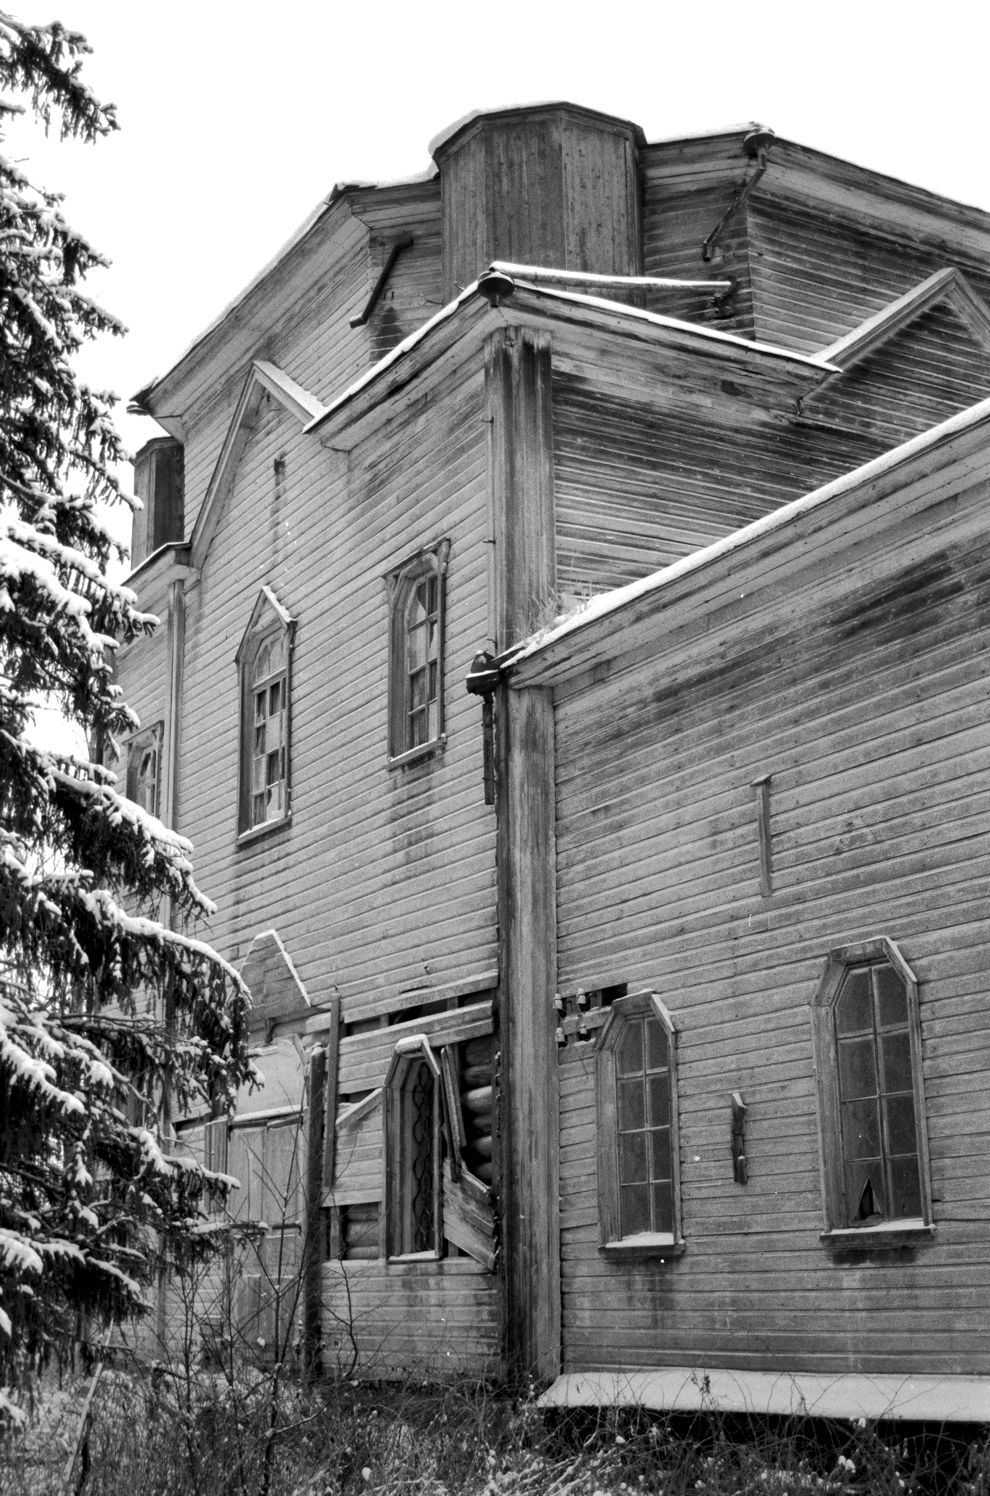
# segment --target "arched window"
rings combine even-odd
[[[619,1253],[674,1255],[680,1248],[679,1173],[677,1117],[675,1029],[668,1013],[656,994],[645,992],[618,998],[599,1034],[597,1062],[598,1168],[601,1247]]]
[[[242,833],[288,820],[290,805],[290,668],[294,622],[266,586],[259,596],[237,655],[240,683],[240,769],[239,828]]]
[[[419,553],[388,577],[390,621],[389,728],[389,757],[392,762],[404,761],[433,751],[444,742],[444,701],[443,697],[445,582],[449,543],[445,540],[434,548]]]
[[[439,1064],[426,1036],[415,1036],[401,1042],[394,1055],[385,1083],[386,1179],[386,1248],[388,1257],[442,1253],[442,1164],[444,1151],[442,1078]]]
[[[160,784],[160,757],[162,733],[162,723],[158,722],[129,738],[124,746],[125,758],[125,792],[128,798],[135,802],[151,815],[157,816],[159,812]]]
[[[885,1233],[907,1228],[931,1228],[931,1200],[926,1136],[918,988],[912,972],[892,942],[881,939],[831,952],[813,1006],[815,1053],[818,1080],[827,1234]]]

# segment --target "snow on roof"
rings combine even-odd
[[[807,355],[777,346],[748,339],[713,328],[596,296],[559,289],[553,286],[529,281],[520,277],[518,285],[545,298],[601,310],[656,327],[689,334],[708,342],[715,342],[777,358],[826,374],[841,372],[837,366],[824,361],[817,355]],[[326,420],[382,375],[386,370],[424,341],[436,328],[449,321],[463,305],[475,296],[484,276],[468,284],[455,299],[442,308],[362,374],[330,402],[325,412],[305,426],[306,433],[315,432]],[[691,288],[700,282],[649,282],[670,287]],[[493,262],[492,269],[507,274],[504,262]],[[622,284],[636,284],[635,278],[615,278]],[[557,278],[559,272],[543,271],[545,275]]]
[[[253,277],[192,340],[170,366],[163,378],[176,368],[250,296],[255,290],[307,236],[323,216],[349,191],[369,189],[382,190],[390,187],[423,184],[433,180],[436,174],[435,169],[430,169],[405,177],[381,181],[340,181],[334,184],[330,192],[321,199],[298,227]],[[132,399],[140,403],[161,380],[157,376],[147,382]]]
[[[432,157],[460,132],[475,121],[487,117],[496,117],[525,111],[530,112],[542,110],[572,110],[626,126],[635,131],[641,142],[646,140],[641,126],[625,117],[589,106],[559,99],[533,100],[472,109],[438,132],[428,143],[428,149]]]
[[[729,292],[732,288],[732,282],[727,280],[685,280],[667,277],[629,276],[550,268],[496,260],[492,262],[490,269],[511,276],[518,276],[530,281],[550,281],[567,283],[636,288],[695,290],[709,290],[713,292]]]
[[[763,516],[738,530],[658,571],[619,588],[593,596],[573,611],[508,651],[499,662],[500,668],[509,670],[597,620],[610,616],[639,598],[660,593],[680,579],[703,569],[760,539],[795,522],[799,518],[859,486],[880,479],[926,451],[990,420],[990,397],[857,468]]]
[[[421,342],[437,327],[450,320],[462,305],[473,298],[477,290],[478,281],[473,281],[455,299],[443,307],[412,333],[395,346],[376,363],[369,368],[330,402],[323,414],[317,417],[304,428],[307,433],[315,431],[331,415],[382,374],[392,365]]]

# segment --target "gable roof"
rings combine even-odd
[[[581,329],[581,335],[625,336],[653,346],[733,365],[736,376],[748,369],[752,375],[786,389],[793,399],[840,370],[820,354],[809,355],[599,296],[563,288],[575,283],[562,272],[543,268],[532,281],[525,276],[526,266],[509,276],[503,262],[494,262],[492,267],[332,399],[322,414],[311,421],[305,430],[332,445],[349,446],[361,438],[357,423],[409,385],[416,376],[472,326],[491,330],[493,309],[499,325],[510,323],[546,323],[549,319]],[[681,290],[722,286],[723,282],[681,281],[667,278],[579,277],[582,283],[621,281],[624,286],[649,285],[656,289]]]
[[[949,267],[937,272],[888,305],[817,354],[822,360],[839,365],[841,375],[882,346],[925,312],[942,303],[950,305],[984,351],[990,353],[990,310],[957,268]]]
[[[955,463],[971,470],[990,471],[986,445],[990,428],[990,399],[986,399],[864,465],[792,501],[662,569],[622,587],[592,597],[581,608],[507,650],[495,664],[513,687],[550,686],[639,648],[662,613],[667,629],[694,607],[696,596],[708,586],[717,589],[724,581],[731,594],[744,602],[751,590],[740,579],[745,562],[770,553],[783,554],[789,544],[801,544],[805,561],[817,546],[829,547],[841,511],[863,510],[865,533],[877,534],[879,502],[893,494],[903,495],[912,478]],[[904,505],[893,516],[903,528]]]
[[[254,422],[263,397],[270,394],[303,428],[326,413],[326,406],[273,364],[265,361],[254,361],[251,366],[191,534],[191,558],[193,567],[200,568],[208,551],[244,449],[254,428]]]

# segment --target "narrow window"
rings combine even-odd
[[[433,549],[420,553],[388,577],[390,616],[389,731],[389,755],[392,763],[431,752],[444,742],[444,703],[443,699],[445,580],[449,543],[445,541]]]
[[[426,1038],[421,1036],[402,1042],[393,1059],[385,1087],[386,1109],[386,1239],[388,1256],[441,1255],[443,1245],[442,1232],[443,1091],[440,1067]]]
[[[290,808],[289,789],[290,673],[294,622],[279,604],[268,588],[263,588],[237,654],[241,688],[241,762],[239,808],[239,828],[242,833],[286,821]]]
[[[813,1008],[820,1109],[827,1224],[830,1231],[853,1232],[908,1223],[931,1224],[917,983],[897,949],[883,939],[831,953]]]
[[[615,1251],[662,1252],[679,1246],[678,1155],[674,1027],[668,1014],[655,994],[641,993],[617,999],[599,1035],[597,1089],[599,1144],[598,1176],[602,1248]]]
[[[125,746],[125,795],[151,815],[157,816],[159,811],[160,777],[160,751],[163,725],[159,722],[141,731],[129,739]]]

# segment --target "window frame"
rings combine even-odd
[[[598,1149],[599,1249],[606,1257],[667,1259],[681,1255],[685,1249],[681,1220],[679,1122],[677,1075],[677,1030],[667,1007],[654,991],[642,991],[615,998],[596,1039],[596,1101]],[[671,1169],[671,1231],[643,1232],[622,1236],[621,1231],[618,1095],[616,1052],[628,1020],[646,1016],[658,1020],[666,1035],[668,1048],[669,1100],[669,1138]]]
[[[160,720],[130,735],[122,744],[124,763],[124,793],[127,798],[137,804],[148,814],[159,818],[161,805],[161,765],[164,723]],[[142,803],[134,791],[139,787],[138,759],[152,748],[155,756],[154,791],[154,805],[152,809]]]
[[[915,1244],[935,1234],[923,1075],[923,1057],[918,980],[895,943],[884,936],[830,950],[811,1006],[812,1033],[818,1100],[819,1147],[825,1224],[820,1238],[826,1245],[841,1250],[880,1250]],[[845,1195],[844,1171],[846,1160],[843,1138],[836,1011],[848,971],[858,968],[874,969],[890,965],[902,982],[906,994],[915,1135],[919,1174],[920,1212],[919,1216],[888,1216],[858,1224],[849,1221]],[[881,1142],[881,1157],[886,1171],[889,1154]]]
[[[250,841],[287,825],[291,820],[291,770],[292,670],[296,622],[280,604],[271,589],[266,586],[261,589],[236,655],[239,691],[238,843]],[[262,683],[254,678],[255,665],[261,650],[279,640],[284,650],[284,666],[263,679],[266,691],[278,680],[284,680],[283,728],[281,748],[284,754],[283,807],[281,814],[254,820],[255,694]]]
[[[431,546],[424,548],[387,574],[389,645],[388,681],[388,767],[396,767],[428,757],[444,747],[446,740],[444,696],[446,613],[446,579],[451,541],[444,539]],[[407,619],[410,605],[421,582],[434,577],[437,585],[436,634],[436,696],[427,698],[427,721],[429,725],[429,703],[436,700],[436,731],[420,743],[411,742],[410,719],[413,711],[407,650],[409,633]]]
[[[385,1153],[385,1175],[383,1197],[383,1255],[389,1262],[438,1261],[444,1254],[443,1217],[443,1168],[445,1124],[445,1095],[443,1069],[426,1035],[415,1035],[401,1040],[393,1053],[383,1088]],[[432,1190],[431,1247],[413,1250],[409,1245],[412,1229],[408,1214],[408,1168],[410,1152],[409,1123],[406,1104],[410,1090],[409,1084],[414,1068],[424,1064],[432,1076],[433,1096],[431,1115],[432,1156],[431,1160]]]

